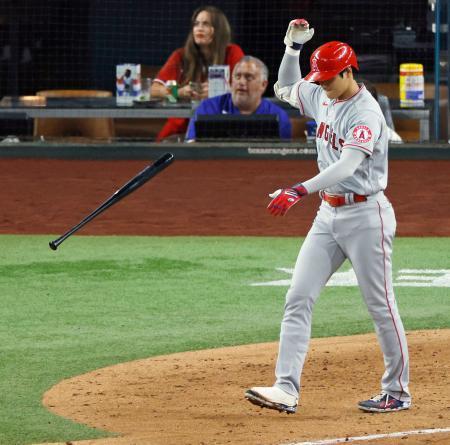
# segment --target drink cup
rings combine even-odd
[[[178,100],[178,85],[176,80],[169,80],[166,82],[166,86],[168,90],[168,94],[167,94],[166,98],[169,103],[176,103]]]
[[[190,82],[191,91],[197,93],[199,96],[202,92],[202,84],[199,82]],[[200,98],[196,98],[192,97],[191,102],[192,108],[195,108],[200,104],[201,100]]]
[[[140,100],[145,101],[149,101],[151,98],[151,91],[152,79],[150,78],[143,78],[142,80]]]

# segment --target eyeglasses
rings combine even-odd
[[[239,80],[242,78],[246,80],[248,82],[250,82],[256,79],[258,77],[254,74],[236,72],[238,73],[234,73],[232,77],[233,77],[234,80]]]

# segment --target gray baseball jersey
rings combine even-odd
[[[280,88],[277,93],[280,98],[300,110],[301,114],[311,117],[317,122],[316,143],[318,154],[318,166],[321,171],[337,161],[340,157],[342,150],[347,148],[361,151],[368,155],[352,176],[327,190],[330,193],[342,194],[352,192],[362,195],[371,195],[385,189],[387,184],[388,129],[382,112],[378,103],[362,84],[356,95],[346,100],[329,99],[323,89],[318,85],[302,80],[291,87]]]
[[[403,325],[398,310],[393,289],[391,255],[396,226],[395,214],[391,204],[383,192],[387,184],[387,165],[388,135],[387,126],[379,105],[365,87],[361,86],[353,96],[346,100],[329,99],[321,86],[301,80],[294,84],[281,88],[276,83],[275,90],[278,97],[299,109],[301,113],[315,119],[317,123],[316,139],[319,169],[322,171],[339,160],[343,150],[359,150],[367,155],[352,176],[325,190],[334,194],[355,193],[366,196],[367,201],[339,207],[333,207],[323,200],[311,229],[301,247],[295,267],[291,285],[286,295],[285,311],[281,327],[279,352],[276,369],[276,386],[292,395],[298,395],[300,390],[300,379],[309,343],[313,306],[331,275],[349,258],[355,272],[364,300],[373,319],[379,342],[384,355],[385,371],[381,381],[382,391],[402,401],[410,401],[409,382],[409,360],[407,343]]]

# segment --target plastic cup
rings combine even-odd
[[[140,100],[145,101],[149,101],[151,98],[151,91],[152,79],[150,78],[143,78],[141,84],[141,91]]]
[[[199,82],[190,82],[190,86],[192,91],[195,92],[200,95],[202,91],[202,84]],[[195,108],[200,104],[201,100],[201,99],[192,98],[191,100],[191,104],[192,108]]]

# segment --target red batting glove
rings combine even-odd
[[[270,195],[273,199],[272,200],[267,207],[269,212],[274,216],[284,216],[288,210],[298,202],[299,202],[302,197],[307,194],[307,190],[305,188],[302,184],[296,184],[295,186],[277,191]]]

